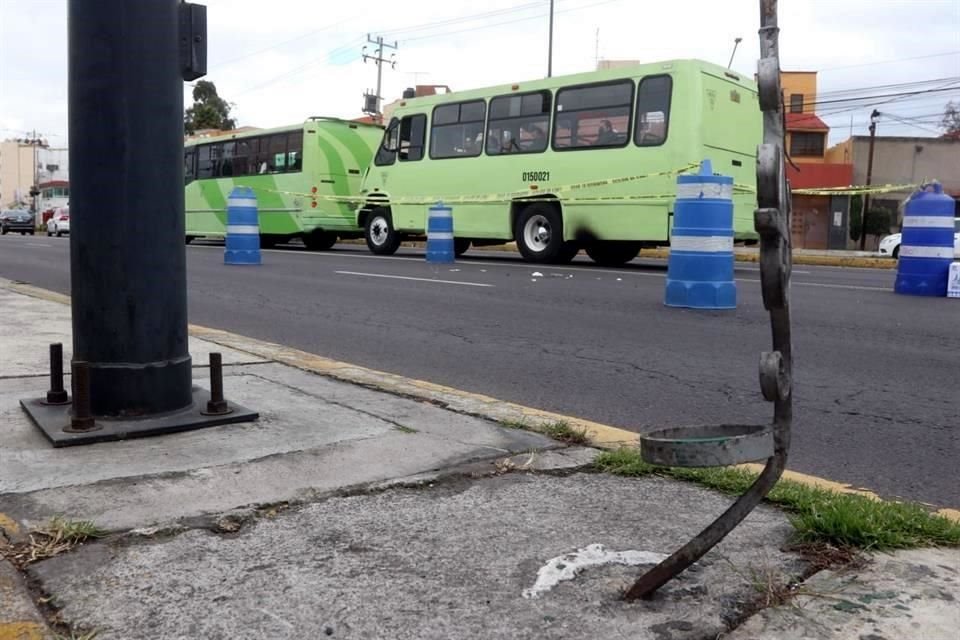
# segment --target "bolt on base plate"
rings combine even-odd
[[[260,415],[256,412],[231,402],[229,414],[209,415],[203,413],[210,399],[210,392],[194,385],[192,406],[180,411],[141,418],[110,418],[96,417],[95,422],[96,428],[88,431],[67,430],[70,426],[72,405],[52,405],[45,403],[43,398],[21,399],[21,406],[56,448],[151,436],[256,420]]]

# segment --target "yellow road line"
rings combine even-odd
[[[606,449],[639,445],[639,435],[634,432],[596,422],[508,402],[484,395],[351,364],[281,345],[242,336],[227,331],[190,324],[189,331],[194,337],[323,376],[399,395],[431,401],[456,411],[480,416],[494,421],[520,423],[535,430],[541,425],[563,421],[573,428],[586,430],[593,446]],[[795,482],[840,493],[861,495],[872,499],[883,500],[877,494],[871,491],[824,478],[787,470],[782,477]],[[10,283],[7,288],[44,299],[69,304],[69,297],[32,286]],[[937,513],[960,523],[960,509],[940,508]],[[742,465],[754,471],[759,471],[763,465]]]

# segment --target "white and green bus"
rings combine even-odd
[[[225,237],[227,198],[234,187],[240,185],[253,188],[258,202],[261,245],[266,246],[299,237],[309,249],[328,249],[341,237],[361,237],[362,230],[356,226],[355,205],[323,196],[349,197],[358,195],[363,170],[368,167],[383,132],[383,127],[331,118],[312,118],[301,124],[273,129],[258,129],[185,142],[184,154],[186,226],[187,243],[196,237]]]
[[[691,59],[639,65],[441,95],[404,98],[395,110],[373,162],[365,174],[360,192],[365,200],[357,212],[357,226],[363,228],[369,249],[378,254],[394,253],[403,239],[424,236],[429,201],[444,200],[453,206],[456,250],[461,253],[471,247],[515,241],[525,260],[540,262],[566,262],[582,248],[599,264],[622,264],[637,256],[642,247],[669,244],[677,172],[708,157],[716,172],[732,176],[737,184],[754,187],[756,149],[761,140],[762,120],[754,81],[714,64]],[[752,222],[755,197],[746,193],[735,196],[735,232],[738,238],[755,239]]]

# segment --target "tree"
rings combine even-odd
[[[890,233],[890,229],[896,216],[895,211],[888,208],[871,203],[867,221],[867,235],[883,236]],[[851,197],[850,212],[849,233],[851,240],[859,240],[862,226],[861,218],[862,200],[862,195],[855,195]]]
[[[942,121],[940,126],[945,132],[944,136],[949,138],[960,137],[960,103],[955,103],[951,101],[946,105]]]
[[[235,128],[235,119],[230,118],[231,104],[219,96],[214,83],[206,80],[198,80],[194,86],[192,94],[194,104],[185,111],[184,118],[184,127],[187,134],[192,134],[198,130],[205,129],[231,130]]]

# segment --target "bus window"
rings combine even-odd
[[[437,106],[434,110],[432,120],[430,157],[435,159],[479,156],[482,149],[482,136],[485,117],[486,105],[483,100]]]
[[[402,117],[399,128],[399,147],[398,154],[400,161],[417,161],[423,158],[426,129],[426,116],[422,114]]]
[[[227,177],[231,177],[235,175],[234,170],[234,161],[236,144],[233,140],[228,142],[224,142],[222,146],[222,157],[218,174],[220,176]]]
[[[551,101],[551,95],[549,90],[526,94],[513,94],[492,98],[490,104],[490,115],[487,131],[486,151],[488,155],[497,155],[507,153],[532,153],[544,151],[547,147]]]
[[[254,174],[265,174],[270,172],[271,163],[269,143],[271,138],[265,137],[255,138],[257,153],[255,157],[254,170]]]
[[[631,80],[566,88],[557,91],[553,148],[557,150],[625,146],[629,140],[634,85]]]
[[[637,114],[635,130],[635,143],[639,146],[657,146],[663,144],[666,140],[668,127],[672,88],[672,80],[670,76],[651,76],[642,79],[639,86],[637,102]]]
[[[303,130],[289,133],[287,137],[287,171],[294,172],[300,172],[302,169]]]
[[[374,162],[378,166],[384,166],[391,165],[395,162],[396,156],[396,151],[399,146],[399,119],[393,118],[387,128],[376,154]]]
[[[197,150],[195,146],[184,150],[184,174],[185,184],[188,184],[196,179],[196,162]]]
[[[234,153],[233,169],[235,176],[255,175],[257,146],[257,138],[251,139],[240,139],[236,141],[236,147]]]
[[[276,173],[285,171],[286,165],[286,146],[287,142],[285,134],[274,134],[269,137],[269,155],[268,160],[270,173]]]
[[[214,174],[214,164],[211,155],[211,145],[201,145],[197,147],[197,179],[203,179],[212,178]]]

